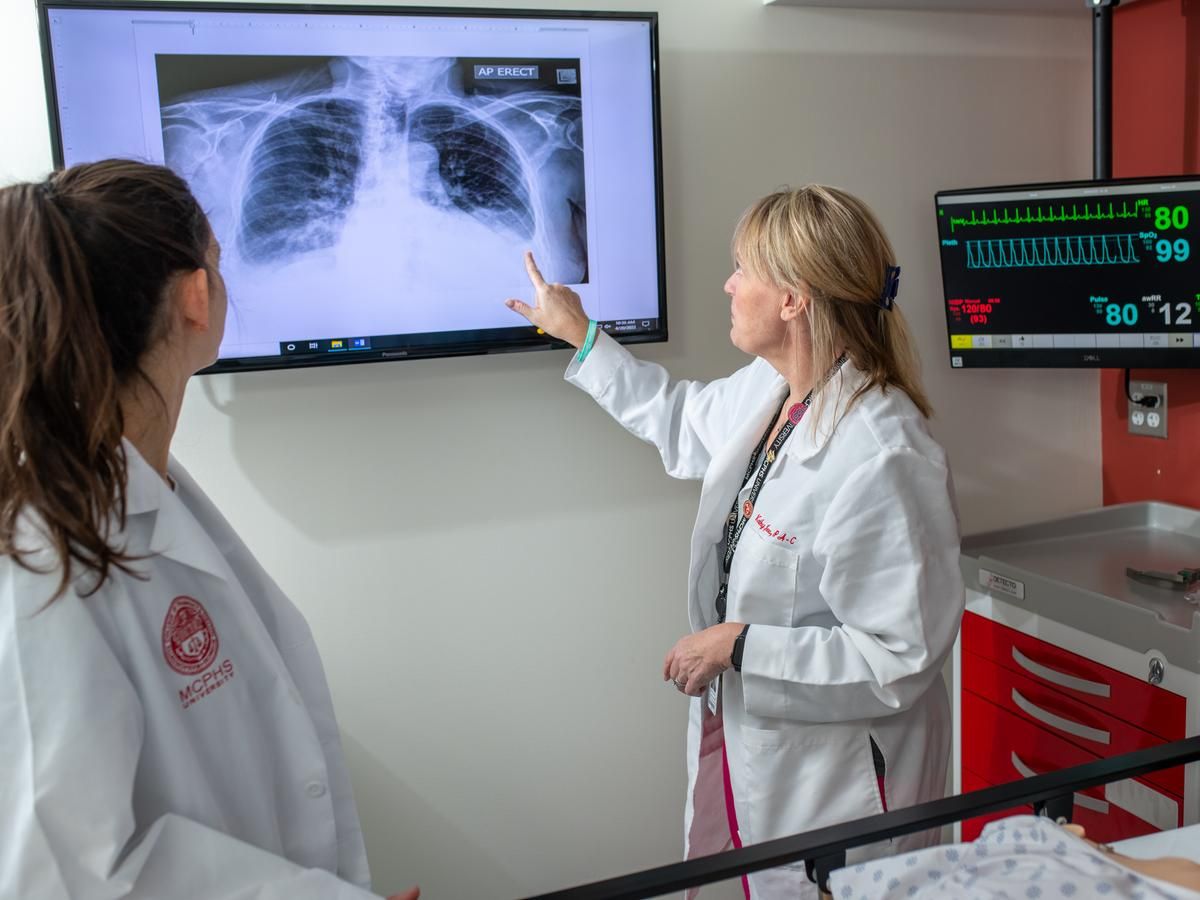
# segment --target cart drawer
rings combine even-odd
[[[962,649],[995,662],[1007,669],[1018,672],[1047,687],[1167,740],[1180,740],[1186,736],[1186,698],[1133,677],[971,612],[966,612],[962,623]]]
[[[1063,739],[1100,757],[1108,757],[1156,746],[1164,742],[1161,738],[1067,696],[1057,688],[1004,668],[989,660],[964,651],[962,655],[963,688]],[[1183,796],[1183,769],[1177,768],[1150,773],[1146,777],[1148,781],[1178,796]]]
[[[1083,827],[1088,838],[1103,843],[1126,839],[1156,832],[1161,830],[1117,806],[1109,804],[1108,813],[1102,814],[1076,805],[1072,818],[1073,822]],[[962,840],[971,841],[978,837],[984,826],[991,821],[1012,815],[1033,814],[1032,806],[1027,805],[990,813],[962,821]],[[986,780],[968,770],[963,770],[962,780],[964,792],[993,787]]]
[[[1097,756],[1064,740],[968,691],[962,694],[963,765],[979,774],[987,783],[998,785],[1095,761]],[[1074,794],[1075,820],[1091,830],[1098,828],[1110,840],[1179,826],[1182,822],[1182,806],[1180,798],[1138,778],[1133,784],[1123,780],[1111,786],[1101,785]],[[1130,812],[1122,803],[1141,813]]]
[[[997,785],[1027,777],[1030,770],[1042,774],[1096,761],[1099,756],[1058,737],[1030,721],[1007,711],[970,691],[965,691],[962,696],[963,765],[977,773],[991,784]],[[1103,787],[1099,786],[1086,791],[1088,795],[1102,799]]]

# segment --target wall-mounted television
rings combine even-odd
[[[531,295],[522,251],[532,249],[547,280],[570,284],[605,330],[624,342],[662,341],[666,334],[656,14],[185,2],[38,2],[55,165],[122,157],[167,164],[187,180],[208,214],[221,247],[231,306],[216,372],[561,347],[504,306],[505,297]]]
[[[951,367],[1138,367],[1167,368],[1200,366],[1200,176],[1072,182],[940,191],[935,199]]]

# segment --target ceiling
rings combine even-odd
[[[895,9],[994,12],[1047,13],[1058,14],[1078,12],[1083,16],[1087,8],[1086,0],[763,0],[765,6],[800,6],[853,9]]]

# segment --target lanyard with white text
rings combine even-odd
[[[716,600],[716,610],[719,622],[725,622],[727,606],[728,580],[733,560],[742,532],[749,521],[760,491],[779,451],[810,407],[816,390],[825,386],[847,361],[847,354],[842,354],[835,362],[818,387],[811,390],[802,402],[793,405],[788,412],[788,417],[760,463],[759,460],[771,431],[786,402],[785,397],[775,415],[770,419],[761,439],[751,456],[743,481],[743,488],[758,469],[750,493],[740,509],[736,496],[727,520],[725,536],[726,545],[718,594]]]

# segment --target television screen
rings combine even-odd
[[[55,162],[60,166],[118,156],[166,164],[186,179],[207,212],[220,245],[231,304],[220,360],[208,372],[560,347],[502,304],[506,297],[532,295],[521,254],[532,249],[546,279],[571,285],[606,331],[627,342],[666,340],[655,14],[584,13],[183,3],[41,2],[39,6]]]
[[[1195,367],[1200,360],[1200,176],[1059,183],[938,192],[935,203],[952,367]]]

